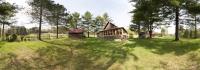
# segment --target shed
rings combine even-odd
[[[76,38],[81,39],[79,38],[84,38],[84,30],[82,29],[76,28],[74,29],[69,29],[68,34],[70,39],[71,38]]]

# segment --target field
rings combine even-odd
[[[149,40],[147,39],[140,40],[138,39],[130,39],[126,41],[119,41],[121,42],[113,41],[107,41],[94,38],[89,38],[81,40],[74,40],[66,38],[64,39],[56,39],[41,41],[14,42],[10,43],[6,42],[0,42],[0,66],[1,70],[200,70],[200,39],[184,39],[178,42],[171,41],[173,40],[169,38],[162,39],[164,38],[158,38]]]

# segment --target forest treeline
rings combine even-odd
[[[29,2],[28,0],[28,5],[31,6],[31,10],[26,11],[28,16],[29,14],[32,18],[32,20],[28,20],[32,23],[30,24],[38,24],[38,27],[33,27],[29,29],[28,30],[25,26],[21,26],[11,25],[16,23],[14,19],[12,19],[16,14],[22,10],[20,7],[14,4],[8,3],[10,2],[1,1],[0,6],[0,19],[1,21],[0,26],[1,24],[0,31],[0,37],[4,40],[8,39],[11,36],[21,36],[22,38],[27,35],[30,34],[36,34],[39,40],[43,40],[41,38],[42,33],[47,33],[51,32],[56,34],[56,38],[58,38],[59,35],[58,34],[62,33],[66,33],[68,29],[75,28],[79,28],[84,29],[88,34],[87,33],[88,37],[90,32],[94,33],[100,31],[107,22],[112,20],[111,19],[107,13],[97,16],[94,16],[91,12],[87,11],[82,15],[80,13],[76,12],[70,12],[65,6],[58,3],[56,3],[52,0],[30,0]],[[43,25],[43,24],[47,24],[46,23],[51,26],[50,30],[44,30]],[[5,30],[5,28],[8,28],[8,27],[10,28]]]
[[[17,12],[20,12],[21,8],[18,6],[5,1],[0,1],[0,26],[1,24],[0,33],[1,39],[4,40],[11,35],[12,36],[16,36],[12,34],[14,34],[22,36],[32,33],[33,33],[37,34],[38,39],[41,40],[41,34],[46,31],[48,32],[52,32],[56,34],[56,38],[58,38],[59,34],[65,32],[62,30],[66,30],[72,28],[80,28],[84,29],[87,33],[89,38],[90,32],[94,33],[100,31],[103,27],[108,21],[112,21],[110,17],[109,17],[107,13],[98,16],[94,16],[91,12],[87,11],[82,15],[80,13],[76,12],[70,12],[65,6],[58,3],[56,3],[52,0],[30,0],[27,2],[31,9],[27,11],[27,15],[30,15],[32,18],[32,20],[28,20],[33,24],[38,24],[38,27],[34,27],[29,29],[27,29],[23,26],[21,26],[11,25],[16,23],[14,18],[13,20],[13,18]],[[162,26],[167,27],[172,24],[175,24],[175,41],[179,41],[179,37],[194,38],[198,38],[198,31],[200,9],[200,5],[199,0],[132,0],[129,2],[134,4],[134,9],[130,12],[132,15],[132,21],[130,22],[134,23],[130,25],[130,30],[137,32],[139,35],[141,32],[145,32],[149,34],[149,38],[152,38],[155,28],[159,28]],[[42,26],[46,23],[47,23],[52,26],[52,31],[45,30],[42,31],[43,27]],[[161,28],[161,33],[166,31],[165,28]],[[5,28],[9,28],[8,27],[10,28],[5,30]],[[20,32],[16,31],[20,30]]]
[[[149,34],[149,38],[152,38],[152,34],[154,29],[163,26],[167,27],[168,25],[175,24],[175,41],[178,41],[180,36],[181,36],[181,32],[187,34],[184,36],[188,37],[190,33],[192,38],[197,38],[198,36],[198,26],[199,22],[200,6],[199,0],[132,0],[129,2],[134,3],[134,9],[129,13],[132,13],[132,22],[135,23],[130,26],[131,30],[137,31],[139,34],[142,30],[142,32],[148,32]]]

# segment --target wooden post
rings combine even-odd
[[[114,30],[112,30],[112,37],[114,34]]]
[[[122,30],[120,28],[119,32],[120,30],[120,39],[122,39]]]
[[[123,29],[121,29],[122,35],[122,39],[124,39],[124,37],[123,33],[124,33]]]
[[[114,32],[114,35],[116,35],[115,29],[113,32]]]

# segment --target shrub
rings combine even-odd
[[[9,40],[9,42],[13,42],[17,40],[17,35],[15,34],[11,34],[13,35],[10,35],[8,42]]]

